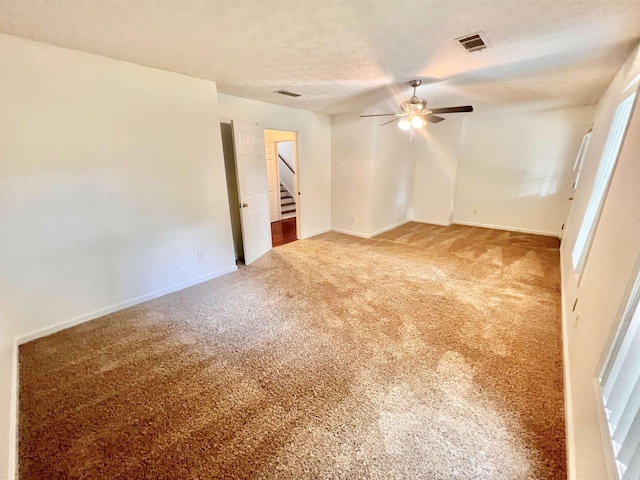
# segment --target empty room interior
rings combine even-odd
[[[0,479],[511,479],[640,480],[640,199],[640,2],[619,0],[534,1],[528,0],[158,1],[0,0]]]

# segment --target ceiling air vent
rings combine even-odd
[[[455,39],[468,52],[475,52],[487,48],[488,43],[483,37],[484,34],[481,32],[476,33]]]
[[[276,93],[292,97],[298,97],[302,95],[284,90],[280,90],[273,92]]]

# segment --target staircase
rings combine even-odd
[[[283,184],[284,183],[280,182],[280,192],[281,214],[281,219],[292,218],[296,216],[296,205],[295,200],[293,196]]]

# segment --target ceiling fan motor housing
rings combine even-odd
[[[410,86],[414,89],[412,97],[408,101],[402,103],[402,108],[406,111],[410,113],[417,113],[425,109],[427,104],[425,100],[419,99],[416,95],[416,88],[421,85],[422,81],[418,79],[409,81]]]
[[[416,113],[421,111],[426,108],[427,102],[418,98],[418,97],[414,95],[407,101],[401,104],[403,109],[407,112],[411,112]]]

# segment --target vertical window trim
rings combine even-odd
[[[640,308],[640,255],[636,261],[616,317],[610,336],[602,353],[597,372],[597,376],[593,380],[601,432],[605,450],[605,455],[610,479],[620,480],[616,457],[616,452],[614,447],[607,415],[605,408],[604,392],[605,384],[611,371],[637,309]]]
[[[628,117],[622,133],[619,147],[614,160],[610,175],[603,190],[602,200],[598,206],[592,223],[584,243],[584,246],[577,262],[574,261],[574,253],[581,233],[597,182],[598,174],[608,148],[611,134],[615,125],[612,123],[609,128],[603,151],[601,156],[589,199],[571,254],[572,264],[574,273],[577,277],[577,286],[579,287],[581,282],[584,270],[588,260],[595,235],[608,194],[610,186],[616,171],[620,154],[623,148],[631,119],[635,110],[638,95],[636,90],[626,96],[617,104],[615,112],[617,112],[621,105],[630,98],[632,98]],[[614,112],[614,120],[616,116]]]
[[[600,370],[599,379],[601,383],[606,379],[611,370],[616,354],[620,348],[634,314],[640,303],[640,259],[638,257],[631,277],[631,281],[623,298],[623,303],[617,316],[618,321],[616,323],[615,333],[608,343],[606,354],[601,363],[602,367]]]

